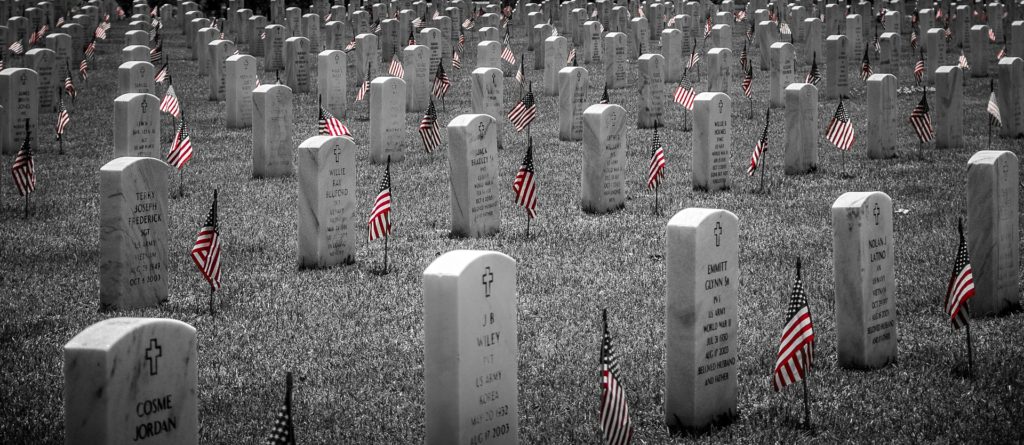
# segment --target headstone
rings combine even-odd
[[[452,235],[470,237],[483,237],[493,235],[500,230],[501,219],[499,203],[497,162],[498,156],[496,120],[488,114],[464,114],[453,119],[447,127],[449,144],[448,156],[450,174]],[[499,82],[504,79],[499,75]]]
[[[125,33],[125,46],[139,45],[148,46],[150,39],[149,33],[145,31],[139,30],[130,30]]]
[[[390,61],[392,56],[399,50],[400,46],[399,39],[407,37],[399,35],[399,22],[395,19],[385,19],[380,22],[381,29],[380,36],[380,54],[384,62]]]
[[[405,116],[406,104],[406,81],[393,77],[378,77],[371,82],[370,97],[370,161],[377,164],[385,163],[390,155],[391,161],[400,161],[404,159],[404,153],[402,149],[407,143]]]
[[[66,70],[72,63],[72,47],[71,49],[72,40],[70,35],[62,33],[53,33],[46,36],[45,43],[47,48],[55,51],[55,60],[54,64],[55,70],[55,75],[59,75],[62,69]],[[55,80],[59,83],[61,79]]]
[[[295,37],[301,35],[301,20],[302,10],[299,8],[294,6],[285,8],[285,15],[283,24],[288,29],[288,37]]]
[[[426,110],[431,97],[432,87],[432,79],[429,75],[430,69],[430,49],[423,45],[408,45],[403,51],[404,79],[406,83],[406,112],[420,112]]]
[[[627,39],[625,34],[618,32],[612,32],[606,34],[604,38],[605,49],[604,54],[605,82],[605,86],[610,89],[619,89],[627,87],[630,79],[627,61]]]
[[[964,83],[963,70],[955,66],[941,66],[935,72],[935,96],[933,116],[935,117],[935,148],[951,148],[963,145],[964,137],[964,92],[963,87]]]
[[[863,50],[865,44],[864,39],[864,30],[862,16],[858,14],[847,14],[845,24],[846,26],[844,35],[846,35],[848,40],[849,50],[850,54],[860,54]]]
[[[426,444],[516,444],[518,440],[518,371],[516,261],[502,253],[491,251],[455,250],[436,258],[423,272],[424,329],[425,347],[423,371],[426,412]]]
[[[772,108],[784,107],[786,103],[784,92],[791,84],[797,82],[795,48],[790,42],[778,42],[771,45],[770,50],[770,54],[771,66],[770,71],[769,94],[770,104]]]
[[[253,90],[253,150],[252,157],[254,178],[264,178],[286,176],[292,174],[292,136],[294,117],[292,91],[288,86],[272,84],[262,85]]]
[[[944,35],[944,30],[940,28],[933,28],[928,30],[925,36],[925,50],[926,56],[925,60],[926,72],[924,78],[928,85],[935,85],[935,72],[940,66],[945,65],[947,47]]]
[[[377,44],[378,40],[375,34],[358,34],[356,37],[357,46],[354,52],[356,54],[354,67],[356,71],[359,81],[365,80],[368,76],[367,69],[371,70],[370,71],[369,77],[373,77],[373,73],[380,73],[380,58]]]
[[[897,126],[903,123],[897,116],[897,78],[892,74],[874,74],[867,79],[868,123],[868,145],[867,150],[869,159],[884,159],[896,157]]]
[[[431,80],[436,73],[436,67],[445,60],[444,55],[451,55],[451,49],[442,44],[450,43],[442,40],[441,32],[436,28],[425,28],[418,33],[417,42],[422,45],[428,48],[429,54],[428,60],[426,63],[428,69],[427,75]],[[451,71],[446,68],[446,72]]]
[[[258,79],[257,68],[257,60],[253,56],[245,54],[229,56],[225,63],[226,89],[225,93],[226,105],[226,126],[230,129],[248,128],[252,126],[253,118],[253,91],[256,87]]]
[[[848,41],[845,35],[831,35],[826,39],[825,50],[826,61],[825,74],[825,99],[836,99],[842,97],[849,97],[850,85],[849,73],[850,57]]]
[[[356,165],[355,158],[356,146],[351,138],[339,136],[314,136],[300,144],[298,150],[298,247],[298,262],[300,268],[322,268],[355,262],[357,232],[363,227],[356,219]]]
[[[1017,57],[1005,57],[997,63],[998,75],[997,94],[1002,122],[999,134],[1003,137],[1017,138],[1024,135],[1024,59]],[[0,91],[8,91],[1,87]]]
[[[902,62],[901,53],[901,39],[899,35],[893,32],[882,33],[879,39],[880,50],[877,67],[872,71],[875,73],[885,73],[894,75],[898,80],[900,71],[899,67]]]
[[[210,55],[208,45],[219,37],[220,33],[217,28],[207,27],[197,31],[195,38],[194,46],[193,50],[197,53],[196,59],[198,62],[198,73],[204,76],[209,74],[210,62],[209,63]]]
[[[558,90],[557,73],[566,66],[568,54],[568,43],[565,37],[559,36],[549,37],[544,40],[544,59],[543,81],[544,86],[543,90],[545,95],[558,95]]]
[[[705,92],[697,95],[694,101],[694,122],[692,168],[692,185],[694,189],[707,191],[726,190],[731,187],[729,171],[732,142],[731,117],[731,99],[727,94],[720,92]]]
[[[725,24],[720,25],[714,25],[710,39],[712,47],[717,48],[732,48],[732,26]]]
[[[40,112],[51,112],[57,109],[57,99],[56,94],[60,85],[57,78],[56,54],[53,50],[45,48],[34,48],[27,51],[25,55],[27,66],[38,74],[38,104]]]
[[[613,104],[599,104],[588,107],[584,112],[583,163],[581,185],[581,206],[586,213],[605,213],[622,208],[625,204],[625,183],[626,149],[623,134],[627,113],[623,107]]]
[[[731,73],[733,64],[732,60],[732,51],[728,48],[713,48],[708,51],[708,92],[716,92],[729,93],[730,85],[734,80]]]
[[[638,73],[640,92],[638,108],[638,128],[653,128],[664,123],[663,115],[665,107],[666,97],[663,72],[664,57],[659,54],[643,54],[638,61]]]
[[[344,22],[331,20],[324,25],[323,36],[323,48],[326,50],[342,50],[349,42],[345,36],[347,34]]]
[[[128,93],[115,98],[114,111],[114,157],[144,157],[161,158],[159,98],[151,94],[141,93]]]
[[[150,61],[150,48],[144,45],[131,45],[122,49],[121,54],[121,62],[140,61]]]
[[[589,83],[589,74],[587,69],[582,67],[565,67],[558,72],[558,93],[559,140],[568,141],[580,141],[583,137],[583,110],[593,101],[587,96]]]
[[[808,65],[812,63],[816,56],[818,60],[825,61],[825,56],[823,49],[823,40],[822,36],[823,24],[819,18],[815,17],[813,18],[808,18],[804,20],[804,48],[801,52],[803,64]]]
[[[971,27],[970,32],[970,37],[967,41],[971,43],[965,50],[966,55],[970,68],[971,77],[988,77],[990,53],[988,37],[989,27],[984,25],[976,25]]]
[[[682,31],[674,28],[666,28],[661,33],[661,44],[662,52],[665,57],[665,82],[674,83],[681,80],[684,66],[682,52]]]
[[[249,19],[250,34],[249,37],[249,52],[256,57],[265,57],[265,49],[269,38],[269,34],[265,39],[263,36],[268,24],[267,17],[260,15],[255,15]]]
[[[577,55],[582,63],[589,64],[596,64],[601,62],[602,56],[602,47],[603,49],[601,27],[600,22],[596,21],[588,21],[583,24],[581,33],[582,45],[582,53]]]
[[[491,40],[486,40],[477,44],[477,59],[476,68],[493,68],[502,69],[502,59],[500,58],[501,46],[499,42]]]
[[[311,81],[310,74],[311,66],[309,52],[310,41],[304,37],[299,36],[286,39],[284,52],[285,70],[285,83],[296,93],[308,93],[311,89]]]
[[[1012,57],[1024,58],[1024,20],[1016,20],[1011,23],[1008,42],[1008,55]],[[1005,32],[1004,34],[1004,39],[1007,37]]]
[[[548,24],[535,25],[531,32],[530,37],[531,41],[537,40],[533,43],[534,57],[534,70],[542,70],[547,59],[545,53],[545,40],[551,36],[552,26]]]
[[[273,72],[279,70],[285,69],[285,63],[284,58],[285,56],[284,47],[287,31],[282,25],[276,24],[269,25],[264,28],[267,38],[263,41],[265,58],[264,61],[264,70],[267,72]]]
[[[209,60],[209,100],[214,101],[221,101],[226,99],[226,59],[235,52],[235,44],[228,40],[214,40],[208,44]]]
[[[302,16],[302,36],[309,40],[308,52],[313,53],[318,53],[322,46],[320,26],[321,20],[319,15],[315,14],[306,14]]]
[[[818,114],[818,94],[817,89],[814,85],[803,83],[794,83],[786,87],[785,94],[786,133],[785,166],[784,170],[787,175],[810,173],[816,171],[818,162],[818,145],[819,137]]]
[[[720,423],[737,415],[738,349],[738,288],[740,284],[740,268],[738,262],[738,217],[727,210],[696,208],[688,208],[679,212],[670,220],[666,229],[666,284],[665,288],[666,326],[666,354],[665,421],[671,431],[702,430],[714,423]]]
[[[117,94],[138,93],[142,93],[155,94],[154,77],[154,68],[152,64],[148,62],[135,61],[122,63],[118,68],[117,75],[118,83]]]
[[[167,180],[170,167],[161,160],[148,157],[120,157],[105,164],[100,170],[99,186],[100,196],[99,287],[101,310],[117,310],[153,306],[168,300],[168,197]]]
[[[347,54],[339,50],[328,50],[318,53],[317,84],[317,90],[322,106],[337,118],[344,118],[347,113],[348,102],[346,88],[347,84]]]
[[[833,248],[833,266],[835,289],[835,315],[837,331],[839,365],[846,368],[868,369],[882,367],[897,360],[896,304],[896,281],[894,275],[893,207],[890,197],[883,192],[846,192],[832,204]]]
[[[757,26],[755,36],[759,44],[760,52],[760,62],[762,71],[768,70],[771,65],[769,57],[769,48],[775,43],[780,41],[780,36],[778,27],[774,22],[768,21],[761,21]]]
[[[505,118],[504,95],[504,80],[501,70],[494,68],[476,68],[471,74],[471,109],[474,114],[485,114],[491,116],[494,120],[497,147],[502,148],[503,130]]]
[[[638,17],[630,20],[629,49],[630,60],[635,61],[644,53],[651,48],[649,36],[649,26],[646,17]]]
[[[38,125],[39,115],[39,103],[38,92],[40,79],[37,73],[33,70],[25,68],[7,68],[0,72],[0,106],[4,112],[0,113],[1,122],[0,133],[3,137],[3,154],[16,154],[21,147],[26,137],[25,121],[28,120],[32,139],[31,143],[33,147],[38,147],[39,137]]]
[[[197,338],[195,328],[181,321],[163,318],[110,318],[91,325],[65,344],[63,352],[64,390],[63,394],[64,432],[68,443],[85,442],[98,444],[131,443],[138,442],[168,444],[199,443]]]
[[[968,162],[967,177],[967,239],[976,295],[969,300],[970,316],[983,316],[1000,314],[1018,305],[1020,301],[1018,274],[1020,270],[1020,226],[1018,190],[1019,174],[1019,164],[1017,156],[1011,151],[982,150],[975,153]]]

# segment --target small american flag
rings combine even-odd
[[[83,81],[84,81],[88,79],[88,63],[87,59],[84,59],[80,62],[79,67],[79,74]]]
[[[657,128],[655,126],[652,141],[652,152],[649,166],[649,170],[647,180],[647,188],[650,190],[657,189],[660,185],[661,180],[664,178],[664,172],[666,165],[666,161],[663,147],[661,143]]]
[[[102,40],[106,40],[107,36],[106,27],[102,26],[98,26],[95,30],[94,33],[94,37],[99,39]]]
[[[64,90],[73,101],[77,98],[77,91],[74,85],[70,69],[68,66],[66,77],[64,81]]]
[[[568,56],[567,55],[566,65],[571,66],[576,66],[576,62],[577,52],[575,46],[569,49]]]
[[[536,116],[537,109],[532,91],[532,81],[528,85],[528,91],[524,98],[513,107],[508,114],[508,118],[512,124],[516,127],[517,132],[521,132],[525,128],[533,121]]]
[[[116,15],[118,19],[122,19],[124,18],[126,14],[123,8],[119,6],[116,9]],[[109,20],[109,14],[106,19]]]
[[[814,349],[814,337],[813,326],[807,298],[802,285],[800,260],[798,258],[796,268],[796,279],[793,285],[790,301],[786,316],[787,321],[784,327],[774,368],[772,382],[773,388],[777,391],[790,384],[798,382],[807,377],[807,372],[813,367]]]
[[[56,24],[56,28],[60,28],[66,23],[65,16],[64,18],[63,16],[59,18]]]
[[[351,133],[345,125],[331,113],[323,107],[321,102],[319,106],[318,127],[318,135],[337,136],[351,136]]]
[[[713,29],[712,19],[710,15],[707,15],[705,20],[704,31],[704,40],[707,40],[711,35],[712,27]]]
[[[205,223],[200,229],[190,255],[195,264],[203,276],[208,282],[212,291],[220,290],[221,286],[221,272],[222,268],[221,257],[221,242],[218,231],[217,212],[217,190],[214,190],[213,201],[208,217]]]
[[[501,59],[505,60],[511,67],[517,64],[517,60],[512,50],[510,40],[510,36],[507,31],[504,38],[503,49],[501,55]]]
[[[474,18],[472,17],[467,17],[462,23],[462,28],[465,29],[472,29],[474,26]]]
[[[22,196],[26,196],[34,191],[36,180],[34,169],[34,163],[31,148],[31,134],[29,122],[26,118],[25,125],[25,139],[22,146],[16,156],[11,168],[11,172],[16,186],[19,192]]]
[[[424,27],[426,22],[425,18],[421,17],[416,17],[418,18],[413,19],[411,23],[413,28],[418,29],[420,29]]]
[[[526,211],[528,218],[532,219],[536,217],[536,210],[537,198],[535,176],[535,172],[533,160],[532,137],[528,139],[527,151],[512,184],[512,189],[515,195],[515,201],[518,206],[523,207]]]
[[[917,104],[910,115],[909,120],[913,127],[921,143],[925,143],[932,140],[934,131],[929,113],[930,110],[927,101],[925,92],[922,97],[921,101]]]
[[[741,51],[739,60],[741,68],[745,70],[748,62],[749,61],[748,56],[747,44],[745,41],[743,47]]]
[[[409,36],[407,42],[407,46],[410,45],[417,45],[413,29],[411,27],[410,30]]]
[[[379,184],[379,191],[377,195],[368,221],[369,237],[369,241],[388,236],[391,232],[390,211],[391,213],[391,193],[390,156],[388,156],[385,172]]]
[[[186,121],[183,114],[179,122],[179,127],[174,138],[168,154],[168,163],[180,171],[191,158],[193,153],[193,148]]]
[[[292,372],[286,373],[286,392],[284,404],[277,413],[271,433],[266,442],[267,445],[295,445],[296,442],[291,411],[292,399]]]
[[[872,69],[870,65],[869,53],[869,49],[866,44],[860,72],[861,79],[866,81],[873,73]]]
[[[990,81],[990,96],[987,105],[987,111],[990,116],[990,124],[996,126],[1002,126],[1000,110],[996,93],[994,90],[994,79]]]
[[[953,326],[956,330],[969,323],[967,302],[975,293],[972,268],[970,263],[967,245],[963,232],[962,220],[958,220],[959,243],[953,268],[948,285],[944,303],[945,312],[949,315]]]
[[[55,129],[56,137],[58,141],[62,140],[63,134],[65,133],[66,129],[70,122],[70,115],[63,101],[63,95],[58,94],[59,106],[59,111]]]
[[[24,53],[24,47],[20,40],[16,40],[8,46],[8,50],[12,53],[16,55],[20,55]]]
[[[457,51],[458,53],[462,53],[464,51],[466,38],[464,33],[461,29],[460,32],[457,44]]]
[[[988,38],[991,43],[996,43],[997,40],[996,35],[994,29],[990,28],[989,28],[987,32],[987,34]]]
[[[970,68],[968,61],[962,49],[958,60],[958,67],[962,69],[963,70],[969,70]]]
[[[697,94],[693,85],[688,79],[685,72],[674,94],[674,101],[682,106],[687,110],[692,110],[694,105],[694,101],[696,94]]]
[[[399,78],[404,78],[404,68],[402,63],[398,57],[396,53],[392,59],[390,63],[388,68],[388,72],[391,76]]]
[[[700,54],[696,49],[696,41],[695,38],[692,47],[690,56],[687,62],[686,68],[687,70],[692,69],[700,62],[701,58]]]
[[[460,52],[456,51],[453,51],[452,56],[452,68],[455,69],[461,69],[461,57]]]
[[[331,21],[333,17],[333,13],[328,13],[323,19],[325,24]]]
[[[91,58],[95,54],[96,48],[96,44],[95,39],[92,39],[86,46],[84,50],[84,53],[87,58]]]
[[[768,132],[770,121],[770,107],[766,112],[766,123],[761,136],[756,143],[751,155],[750,164],[747,171],[749,176],[753,176],[754,172],[760,165],[762,156],[768,147]]]
[[[599,104],[609,104],[610,100],[607,85],[606,86],[605,84],[603,93],[601,98],[599,102]]]
[[[162,40],[157,45],[157,46],[150,50],[150,62],[155,65],[159,63],[162,59]]]
[[[916,49],[918,46],[918,35],[916,30],[911,32],[910,43],[912,49]]]
[[[812,56],[812,64],[808,73],[805,79],[805,83],[816,85],[820,82],[821,78],[821,74],[819,69],[816,63],[816,51]]]
[[[159,107],[160,111],[171,115],[179,119],[181,118],[180,104],[174,90],[173,85],[169,85]]]
[[[436,110],[432,98],[419,126],[419,133],[426,152],[431,153],[441,145],[441,140]]]
[[[841,98],[834,115],[827,126],[826,135],[826,139],[835,145],[838,149],[846,151],[850,150],[855,140],[855,132],[849,116],[843,104],[842,98]]]
[[[355,39],[352,39],[343,49],[343,51],[347,53],[350,52],[356,48],[357,44]]]
[[[739,23],[745,20],[747,16],[747,14],[745,10],[734,11],[734,19],[736,23]]]
[[[439,60],[439,62],[434,81],[432,93],[435,97],[443,98],[448,91],[451,85],[450,79],[444,70],[443,65]]]
[[[745,34],[748,42],[751,42],[755,33],[755,25],[753,21],[750,21],[750,24]]]
[[[600,359],[601,383],[602,387],[599,420],[603,434],[605,445],[629,445],[635,432],[629,416],[628,403],[624,389],[619,383],[617,361],[607,323],[607,309],[602,310],[603,328],[602,346]]]
[[[369,92],[370,88],[370,65],[369,62],[367,66],[366,77],[363,82],[357,91],[356,97],[355,101],[361,101],[365,100]]]
[[[162,84],[169,76],[168,71],[168,65],[166,62],[157,73],[154,77],[154,82]]]
[[[267,35],[266,31],[262,31],[261,34],[260,38],[261,40],[265,40],[267,39]]]
[[[746,97],[751,98],[752,96],[752,90],[753,74],[752,65],[748,65],[746,72],[741,85],[743,92]]]
[[[924,74],[926,70],[925,62],[923,56],[923,52],[922,55],[918,60],[915,65],[914,70],[914,75],[917,81],[917,82],[921,82]]]
[[[525,56],[523,59],[524,63],[520,64],[517,70],[515,75],[515,79],[521,88],[526,79],[525,71]]]
[[[380,34],[382,30],[382,25],[380,21],[377,21],[373,31],[373,33],[378,34]]]
[[[997,60],[1000,60],[1005,57],[1007,53],[1005,45],[1004,46],[1000,48],[996,55]]]

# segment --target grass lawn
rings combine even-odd
[[[604,215],[585,215],[579,207],[582,142],[558,142],[556,98],[539,94],[540,72],[527,70],[538,94],[539,116],[532,127],[539,194],[538,216],[524,240],[525,216],[513,203],[511,183],[524,152],[526,138],[506,125],[500,153],[502,232],[486,239],[451,238],[446,152],[424,153],[415,130],[421,114],[407,113],[407,159],[392,166],[394,206],[389,275],[379,275],[383,243],[362,243],[355,265],[322,270],[297,269],[297,186],[295,177],[251,180],[251,130],[225,130],[224,104],[207,101],[207,85],[176,27],[164,32],[176,89],[188,114],[196,153],[185,169],[185,197],[170,199],[170,300],[160,308],[98,313],[98,171],[111,158],[116,72],[126,22],[118,22],[99,46],[88,83],[80,84],[63,156],[52,138],[55,113],[42,115],[43,146],[36,149],[37,192],[32,195],[32,216],[26,220],[8,171],[14,156],[3,158],[0,318],[0,436],[8,443],[63,443],[62,346],[85,327],[112,316],[177,318],[198,328],[201,443],[261,443],[283,398],[285,371],[295,372],[295,422],[301,443],[420,443],[424,438],[423,317],[420,274],[437,255],[455,249],[490,249],[508,254],[518,262],[519,380],[520,440],[525,443],[598,443],[600,308],[607,308],[638,443],[711,442],[1008,442],[1024,440],[1019,417],[1024,405],[1024,315],[1020,312],[973,323],[976,377],[966,379],[963,331],[953,332],[940,307],[956,248],[956,218],[966,215],[966,162],[975,151],[986,148],[988,78],[969,79],[965,92],[965,145],[955,149],[927,149],[922,159],[910,124],[898,126],[899,158],[875,162],[866,158],[867,108],[864,84],[851,72],[852,98],[845,102],[860,138],[845,163],[853,178],[840,177],[841,153],[821,138],[819,171],[798,177],[781,174],[785,111],[773,112],[767,158],[769,194],[753,193],[758,181],[744,174],[751,150],[762,129],[768,79],[753,48],[750,57],[757,64],[753,121],[739,89],[741,70],[733,69],[732,191],[710,194],[691,190],[691,134],[683,131],[681,107],[671,103],[661,135],[667,152],[667,178],[660,195],[663,216],[653,215],[653,195],[644,189],[652,131],[627,127],[627,202],[624,210]],[[739,418],[730,426],[693,437],[671,437],[664,425],[665,225],[674,213],[689,207],[723,208],[740,217],[740,261],[738,355]],[[894,201],[899,363],[869,373],[837,367],[830,206],[844,191],[885,191]],[[803,413],[799,386],[775,393],[769,383],[797,256],[803,258],[805,287],[815,319],[818,358],[810,380],[812,431],[795,426]],[[220,190],[219,216],[224,248],[224,281],[215,318],[207,310],[208,288],[187,255],[206,217],[214,187]],[[368,164],[369,127],[365,103],[359,103],[343,119],[357,140],[358,214],[368,215],[383,166]],[[296,94],[293,147],[317,132],[316,94]],[[441,122],[470,111],[469,69],[456,71]],[[609,93],[635,117],[638,94],[633,86]],[[604,66],[588,66],[594,104],[600,96]],[[904,121],[921,95],[899,94],[899,118]],[[995,137],[991,148],[1021,153],[1021,141]],[[821,135],[838,102],[819,101]],[[902,60],[901,88],[911,86],[913,57]],[[738,57],[744,26],[734,26],[734,62]],[[162,127],[165,150],[174,132],[166,115]],[[526,46],[521,34],[514,39],[517,56]],[[356,79],[349,79],[349,98],[354,97]],[[519,91],[510,76],[505,91]],[[476,66],[472,53],[463,66]]]

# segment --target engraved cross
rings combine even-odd
[[[713,231],[715,236],[716,247],[720,247],[720,236],[722,235],[723,231],[720,222],[716,222],[716,223],[715,227]]]
[[[486,267],[484,274],[482,276],[482,283],[485,288],[485,298],[489,297],[491,292],[491,285],[494,281],[493,274],[490,267]]]
[[[158,358],[162,356],[162,347],[158,345],[157,340],[152,338],[148,347],[145,352],[145,358],[148,363],[149,361],[150,375],[157,375],[158,371]]]
[[[873,211],[873,214],[875,218],[875,224],[879,226],[879,217],[881,212],[878,203],[875,203]]]

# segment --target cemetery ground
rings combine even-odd
[[[898,159],[867,160],[867,112],[863,83],[854,79],[853,99],[846,102],[859,138],[845,165],[853,178],[840,176],[841,154],[821,137],[818,172],[800,176],[783,176],[784,110],[773,110],[765,181],[770,193],[756,193],[757,179],[744,175],[751,149],[764,124],[768,73],[755,69],[754,120],[739,90],[740,70],[733,68],[733,145],[730,152],[731,191],[711,193],[693,191],[690,182],[690,133],[682,131],[682,108],[671,103],[662,136],[668,157],[667,178],[660,193],[661,216],[653,214],[654,196],[645,187],[652,131],[635,129],[636,87],[610,91],[612,101],[631,111],[627,136],[627,202],[624,210],[602,215],[584,214],[579,205],[582,142],[558,142],[556,98],[539,94],[540,72],[526,70],[538,96],[538,117],[532,127],[539,192],[538,216],[525,238],[525,213],[512,202],[511,182],[524,153],[526,138],[506,125],[499,160],[504,199],[500,234],[482,239],[450,238],[447,153],[424,153],[415,129],[422,114],[408,113],[406,159],[392,165],[394,235],[389,242],[389,274],[380,274],[383,242],[361,243],[356,264],[314,271],[297,269],[297,178],[251,179],[251,129],[226,130],[222,103],[207,101],[207,78],[199,76],[177,28],[165,33],[175,87],[188,115],[196,154],[184,170],[184,196],[176,198],[178,175],[170,177],[170,300],[158,308],[98,313],[98,171],[112,156],[113,98],[123,23],[100,46],[88,83],[81,82],[62,156],[47,129],[36,149],[37,188],[28,219],[8,175],[2,180],[0,306],[3,313],[0,341],[0,436],[8,443],[62,443],[62,345],[87,326],[113,316],[164,317],[182,320],[198,329],[201,443],[261,443],[283,398],[285,371],[296,373],[294,420],[300,443],[420,443],[424,435],[422,270],[437,256],[453,249],[500,250],[517,261],[520,435],[523,443],[598,443],[600,308],[607,308],[638,442],[1007,442],[1024,440],[1019,418],[1024,402],[1023,313],[973,320],[974,378],[967,377],[963,331],[953,331],[941,307],[957,243],[956,217],[966,215],[966,166],[971,154],[986,147],[988,78],[969,78],[965,96],[965,146],[938,150],[928,146],[922,158],[910,125],[900,122]],[[727,208],[740,218],[738,366],[739,416],[733,424],[695,436],[672,437],[663,418],[665,329],[665,225],[673,214],[687,207]],[[843,192],[880,190],[893,197],[899,362],[869,373],[837,367],[833,289],[830,205]],[[799,386],[775,393],[769,382],[798,256],[804,263],[804,279],[817,334],[816,362],[809,383],[813,429],[799,428],[803,408]],[[218,189],[220,231],[224,245],[224,288],[216,294],[216,315],[208,310],[209,289],[187,255],[205,218],[214,189]],[[384,166],[369,164],[366,103],[357,103],[343,119],[358,143],[358,215],[368,215]],[[293,146],[317,133],[316,94],[296,94]],[[438,120],[445,123],[470,109],[469,69],[453,72],[454,84]],[[920,98],[920,92],[898,95],[899,117],[903,121]],[[604,67],[588,66],[594,104],[600,98]],[[993,137],[992,148],[1021,154],[1021,141]],[[820,99],[819,126],[823,129],[838,102]],[[913,59],[901,63],[900,87],[908,87]],[[166,149],[175,129],[164,115],[161,138]],[[506,77],[506,110],[514,105],[515,80]],[[40,128],[53,129],[55,113],[44,113]],[[518,56],[525,44],[520,35],[514,41]],[[264,83],[274,82],[274,73],[260,73]]]

